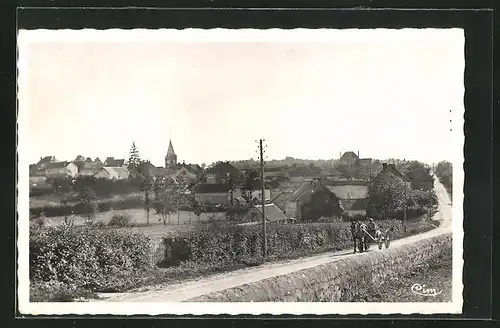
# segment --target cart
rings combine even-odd
[[[384,244],[386,249],[389,248],[390,244],[390,237],[388,233],[388,231],[391,229],[387,229],[384,231],[377,229],[374,236],[373,236],[366,230],[363,231],[371,238],[371,240],[378,244],[378,250],[382,250]]]

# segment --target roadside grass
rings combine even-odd
[[[360,295],[358,298],[350,300],[352,302],[450,302],[452,299],[452,252],[450,248],[440,256],[431,260],[424,265],[414,268],[409,274],[385,281],[381,284],[371,286],[364,295]],[[411,289],[414,284],[419,284],[428,288],[434,288],[443,292],[434,297],[415,294]]]

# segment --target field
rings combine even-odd
[[[50,195],[32,197],[31,196],[29,200],[30,208],[37,208],[49,206],[56,206],[60,205],[63,198],[61,195],[52,194]],[[131,194],[120,195],[116,195],[105,199],[101,199],[101,201],[117,201],[121,200],[134,198],[138,198],[142,199],[144,197],[142,193],[129,193]]]
[[[217,213],[203,213],[198,217],[192,212],[180,211],[170,215],[167,219],[167,225],[178,225],[195,224],[201,222],[206,222],[210,219],[222,219],[226,216],[223,212]],[[134,225],[145,225],[147,222],[147,215],[145,209],[128,209],[124,210],[114,210],[97,213],[96,218],[97,222],[102,222],[106,224],[110,221],[113,216],[118,215],[128,215],[130,218],[130,223]],[[45,218],[47,226],[52,226],[64,223],[64,217],[60,216],[58,217],[49,217]],[[154,210],[150,210],[150,221],[151,225],[163,225],[160,216],[156,214]],[[84,224],[84,218],[76,216],[75,224]]]

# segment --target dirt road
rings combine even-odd
[[[106,294],[100,295],[107,302],[182,302],[199,296],[242,285],[281,275],[340,260],[350,256],[357,256],[360,254],[352,254],[352,250],[347,250],[333,253],[328,253],[310,257],[289,261],[276,262],[256,267],[239,270],[178,284],[166,286],[157,286],[148,291],[113,294]],[[451,207],[450,198],[444,186],[435,178],[435,189],[439,202],[439,209],[433,218],[441,222],[439,227],[428,232],[393,241],[391,243],[391,248],[399,247],[427,238],[451,231]],[[376,245],[372,245],[370,251],[376,251]]]

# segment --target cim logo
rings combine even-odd
[[[411,288],[412,292],[418,295],[424,296],[428,296],[435,297],[443,292],[441,291],[443,290],[438,290],[434,288],[426,288],[425,284],[423,285],[418,284],[414,284]]]

